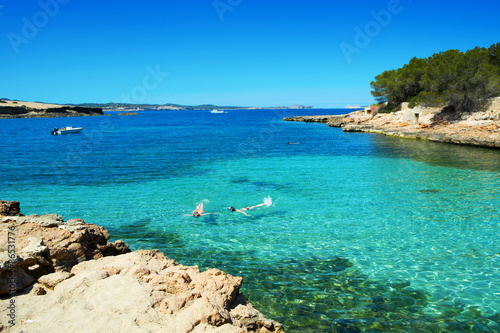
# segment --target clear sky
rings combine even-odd
[[[374,101],[370,93],[370,82],[383,71],[400,67],[414,57],[428,57],[434,53],[451,49],[465,50],[479,46],[487,47],[500,41],[500,2],[496,0],[457,1],[403,0],[340,1],[326,0],[175,0],[98,0],[0,0],[0,98],[60,103],[111,102],[201,104],[205,103],[245,106],[313,105],[317,107],[343,107],[348,104],[368,105]]]

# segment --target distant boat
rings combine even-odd
[[[78,127],[74,128],[70,126],[67,126],[67,127],[59,129],[57,127],[52,130],[51,133],[52,135],[69,134],[74,133],[78,133],[82,131],[83,129],[83,127]]]
[[[212,109],[214,110],[210,111],[210,113],[224,113],[224,110]]]

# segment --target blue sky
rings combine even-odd
[[[0,0],[0,97],[23,100],[62,103],[100,102],[173,103],[192,105],[205,103],[246,106],[311,105],[318,107],[343,107],[348,104],[368,105],[374,101],[370,93],[370,82],[383,71],[400,67],[414,57],[427,57],[436,52],[452,49],[466,50],[478,46],[488,47],[500,41],[500,4],[497,0],[485,1],[432,1],[422,0],[346,1],[310,0],[306,1],[248,0],[133,1],[129,0]]]

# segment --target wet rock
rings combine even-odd
[[[0,217],[3,216],[19,216],[20,214],[20,205],[19,201],[4,201],[0,200]]]

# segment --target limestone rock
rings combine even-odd
[[[158,251],[139,250],[131,253],[82,262],[72,268],[71,274],[52,274],[42,277],[39,282],[53,284],[53,291],[48,290],[46,295],[39,296],[33,291],[29,294],[16,297],[16,303],[18,308],[17,323],[9,332],[80,332],[83,326],[86,332],[258,332],[283,332],[282,325],[266,318],[249,304],[242,294],[238,293],[243,279],[234,277],[216,269],[209,269],[202,273],[197,267],[184,267]],[[1,300],[0,305],[0,315],[6,316],[6,305],[9,300]]]
[[[196,266],[186,267],[168,258],[162,252],[141,250],[132,253],[123,241],[108,242],[109,235],[106,229],[77,219],[65,221],[56,214],[25,216],[5,216],[0,224],[0,237],[6,240],[10,232],[15,234],[15,252],[9,246],[9,242],[0,244],[0,295],[4,296],[0,301],[0,316],[8,319],[9,307],[13,299],[16,306],[15,326],[0,321],[0,331],[19,332],[215,332],[223,333],[243,332],[276,333],[283,332],[283,326],[277,322],[267,319],[249,303],[239,292],[243,278],[229,275],[217,269],[208,269],[202,273]]]
[[[500,148],[500,98],[494,98],[477,104],[486,104],[485,108],[479,107],[473,112],[449,112],[447,107],[442,108],[418,107],[410,109],[407,103],[403,103],[400,111],[374,115],[368,115],[360,111],[353,112],[345,115],[325,116],[304,116],[284,118],[285,121],[322,122],[326,122],[329,127],[341,127],[346,132],[362,132],[375,133],[393,136],[419,139],[458,144],[496,148]]]
[[[53,289],[54,287],[63,281],[73,276],[73,274],[68,272],[56,272],[51,274],[45,275],[39,278],[38,281],[39,282],[44,286],[50,288],[48,289]]]
[[[53,214],[24,216],[9,216],[2,219],[3,223],[0,223],[0,239],[8,239],[9,231],[16,236],[11,238],[16,241],[11,244],[4,242],[0,243],[0,295],[8,295],[11,291],[9,280],[14,272],[16,283],[16,292],[30,285],[43,275],[60,271],[68,271],[79,262],[91,259],[130,252],[129,247],[120,240],[113,243],[108,242],[109,235],[106,229],[97,225],[87,224],[81,220],[72,220],[67,226],[61,216]]]

